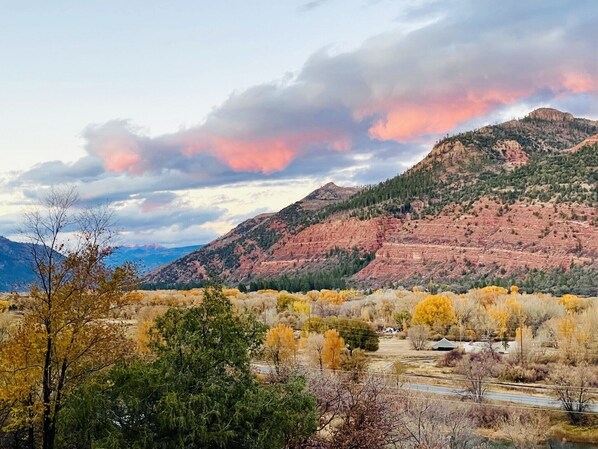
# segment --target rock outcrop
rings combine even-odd
[[[550,108],[540,108],[531,112],[528,116],[529,118],[550,121],[570,121],[574,120],[574,116],[570,113],[560,111],[556,109]]]
[[[495,150],[505,162],[506,167],[510,169],[524,165],[529,161],[529,156],[523,149],[519,142],[512,140],[504,140],[498,142],[494,147]]]

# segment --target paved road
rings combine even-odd
[[[557,409],[561,408],[560,402],[551,398],[523,393],[517,392],[506,392],[486,391],[486,398],[490,400],[502,402],[508,402],[546,408],[552,408]],[[427,392],[428,393],[448,396],[463,397],[463,390],[458,388],[453,388],[445,386],[424,384],[413,382],[407,382],[402,384],[403,388],[413,391]],[[271,366],[254,364],[253,368],[265,374],[272,372]],[[598,404],[592,404],[588,406],[588,411],[598,413]]]
[[[513,393],[489,391],[486,394],[486,398],[490,400],[505,402],[509,402],[547,408],[560,408],[560,402],[550,398],[522,393]],[[404,383],[403,387],[410,390],[442,395],[462,397],[463,390],[443,386],[414,383]],[[598,407],[594,405],[592,411],[598,411]]]

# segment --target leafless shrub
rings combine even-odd
[[[583,363],[576,367],[562,366],[557,367],[552,373],[549,379],[554,386],[552,390],[553,395],[560,401],[562,407],[566,412],[572,424],[577,425],[584,423],[586,416],[584,413],[588,410],[590,404],[594,402],[598,397],[595,393],[597,384],[596,377],[596,368],[585,363]]]
[[[474,404],[468,411],[468,415],[476,427],[491,429],[498,429],[501,423],[508,417],[510,412],[507,408],[494,405],[485,404]]]
[[[416,350],[422,350],[426,348],[429,337],[429,332],[428,328],[424,325],[417,325],[409,328],[407,334],[412,348]]]
[[[545,413],[539,411],[535,412],[525,411],[512,411],[507,417],[503,419],[499,426],[498,435],[513,445],[515,449],[534,449],[542,447],[548,438],[548,433],[550,426],[549,419]]]
[[[464,394],[475,402],[480,403],[484,401],[488,386],[488,378],[499,375],[501,371],[500,357],[494,354],[487,352],[476,353],[471,354],[460,362],[457,366],[458,373],[462,374],[464,378],[463,382]]]
[[[305,350],[307,358],[311,366],[317,367],[322,371],[324,366],[322,354],[323,355],[325,339],[322,334],[314,333],[310,333],[307,337],[305,343]]]
[[[434,448],[469,449],[483,446],[483,441],[474,434],[474,423],[468,411],[469,406],[465,404],[452,405],[448,406],[437,398],[420,395],[412,396],[404,401],[404,409],[400,416],[397,430],[401,438],[400,449]]]
[[[378,378],[367,376],[360,382],[354,382],[346,376],[337,376],[324,373],[311,377],[308,382],[309,388],[317,399],[319,419],[319,426],[318,431],[304,447],[336,449],[384,449],[398,442],[400,438],[396,425],[399,419],[400,409],[397,405],[396,391],[388,386]]]

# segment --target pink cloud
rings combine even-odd
[[[410,141],[429,134],[439,134],[452,130],[458,124],[488,112],[497,107],[509,104],[524,96],[524,92],[512,90],[490,89],[486,91],[447,95],[428,98],[424,97],[417,100],[405,100],[397,99],[382,106],[385,113],[385,118],[375,123],[369,130],[370,137],[380,140],[393,140],[401,142]]]
[[[137,175],[142,173],[143,154],[144,150],[139,142],[139,136],[129,129],[128,124],[123,121],[113,121],[99,127],[90,127],[87,131],[87,136],[90,142],[88,151],[101,159],[106,171],[119,173],[124,172]]]
[[[139,154],[125,150],[117,149],[111,153],[108,149],[99,155],[103,159],[105,170],[112,172],[128,172],[132,174],[140,174],[138,167],[142,157]]]
[[[572,93],[581,93],[594,92],[598,91],[598,77],[596,76],[592,77],[590,74],[582,72],[568,72],[563,75],[562,85],[566,90]]]
[[[350,138],[337,131],[323,130],[315,130],[306,132],[292,132],[271,137],[241,138],[230,138],[223,136],[214,136],[207,141],[195,135],[193,139],[187,139],[184,145],[183,154],[189,156],[200,153],[208,153],[225,163],[231,169],[236,171],[259,172],[267,174],[285,169],[295,158],[314,146],[320,146],[336,151],[349,151],[351,144]]]

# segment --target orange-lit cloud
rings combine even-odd
[[[204,153],[209,153],[235,171],[256,172],[267,174],[283,170],[297,157],[313,147],[319,147],[339,152],[348,151],[351,145],[351,139],[338,131],[328,130],[315,130],[304,132],[289,132],[285,134],[272,137],[240,138],[230,138],[223,136],[215,136],[209,139],[208,144],[204,139],[198,138],[185,139],[183,154],[189,157],[195,154]]]
[[[128,172],[132,174],[139,174],[138,165],[141,161],[141,157],[139,154],[125,150],[116,149],[113,151],[108,150],[100,154],[104,162],[105,170],[112,172]]]
[[[562,85],[566,90],[572,93],[579,93],[594,92],[598,91],[598,73],[592,76],[588,73],[578,72],[568,72],[563,75]]]
[[[489,89],[484,92],[458,94],[436,98],[423,98],[415,102],[411,100],[403,101],[399,99],[384,106],[386,110],[384,119],[377,121],[369,130],[370,137],[380,140],[394,140],[400,142],[414,140],[425,135],[444,133],[453,129],[456,125],[481,115],[488,113],[491,109],[511,103],[523,95],[523,92],[511,90]]]

